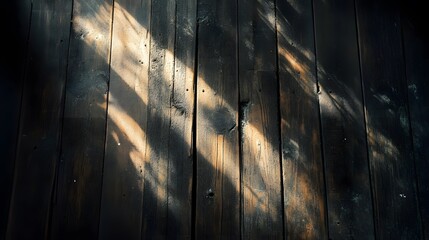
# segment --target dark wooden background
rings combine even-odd
[[[3,49],[0,59],[0,239],[384,239],[429,239],[429,46],[427,18],[423,1],[370,0],[20,0],[2,3],[1,25]]]

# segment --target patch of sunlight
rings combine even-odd
[[[229,110],[229,112],[234,112],[230,109],[233,109],[229,103],[223,99],[223,97],[218,95],[218,92],[217,92],[208,84],[206,82],[200,75],[198,81],[198,91],[203,92],[207,94],[213,95],[213,97],[212,98],[206,97],[202,97],[198,99],[198,104],[202,105],[204,109],[208,110],[209,111],[214,111],[218,106],[223,107]],[[204,122],[207,123],[211,122],[210,119],[204,119]]]
[[[350,102],[346,100],[342,97],[338,95],[333,92],[329,92],[326,90],[324,88],[320,83],[319,85],[320,91],[319,100],[321,108],[323,108],[324,114],[326,114],[329,116],[334,116],[338,114],[345,114],[345,116],[350,118],[352,119],[356,119],[356,109],[362,109],[360,108],[353,108],[350,104]],[[354,97],[354,96],[349,94],[349,96]],[[353,99],[353,102],[355,102],[355,99]]]
[[[270,29],[270,30],[274,31],[275,29],[275,24],[276,20],[274,4],[271,2],[263,0],[258,0],[259,5],[258,8],[258,14],[259,16],[265,23]]]
[[[250,205],[269,216],[275,222],[280,209],[276,209],[272,206],[270,206],[270,198],[274,198],[277,196],[270,196],[273,186],[271,185],[280,184],[280,179],[274,179],[275,175],[270,174],[270,170],[275,172],[279,169],[272,169],[271,161],[273,161],[272,157],[279,156],[278,152],[274,148],[262,131],[252,124],[247,123],[244,127],[245,140],[244,141],[249,143],[244,145],[244,151],[249,152],[253,159],[252,163],[257,165],[250,168],[255,168],[259,171],[257,176],[251,176],[250,178],[260,181],[261,186],[259,187],[253,183],[250,187],[248,183],[244,183],[244,189],[243,193],[244,201],[250,203]],[[254,210],[247,208],[247,209],[251,215],[254,211]],[[261,122],[262,125],[267,123]],[[244,180],[247,180],[245,176]],[[254,182],[251,179],[250,182]]]
[[[284,128],[282,127],[289,128],[291,127],[290,123],[283,118],[281,120],[281,127]]]
[[[141,128],[137,122],[131,117],[130,117],[124,109],[122,109],[116,98],[112,95],[109,100],[109,117],[115,125],[127,139],[119,139],[118,134],[111,134],[118,146],[120,146],[122,141],[130,142],[133,146],[132,150],[130,154],[132,162],[136,168],[136,169],[140,169],[144,164],[146,160],[145,158],[146,144],[146,134]]]
[[[239,181],[239,175],[236,173],[239,166],[237,147],[232,145],[230,141],[231,137],[229,134],[236,129],[238,116],[228,102],[208,84],[200,74],[198,81],[198,89],[199,93],[207,96],[203,97],[199,96],[198,103],[200,111],[207,114],[199,114],[197,122],[200,129],[205,128],[213,129],[204,137],[206,138],[202,144],[204,147],[200,148],[199,152],[205,161],[213,168],[213,172],[222,175],[232,183],[235,183]],[[235,128],[227,129],[227,133],[223,131],[217,132],[217,127],[223,128],[223,126],[215,126],[214,120],[210,114],[214,114],[219,113],[215,117],[220,117],[222,121],[230,121],[227,123],[234,124]],[[240,187],[237,183],[233,185],[238,193],[240,191]]]
[[[97,3],[97,6],[91,6],[94,4],[90,1],[74,1],[74,12],[82,13],[84,14],[76,14],[73,18],[73,29],[79,39],[83,40],[86,44],[94,49],[98,53],[102,56],[108,56],[109,49],[104,46],[106,46],[106,42],[110,41],[110,36],[105,34],[110,34],[111,12],[111,6],[105,2],[100,6]],[[88,12],[85,12],[81,9],[88,9],[92,9]]]
[[[390,104],[391,102],[391,100],[387,95],[383,94],[374,94],[373,96],[381,103]]]
[[[114,36],[112,43],[112,60],[111,65],[112,69],[129,88],[135,90],[135,94],[142,100],[143,104],[148,105],[148,80],[150,35],[147,29],[140,25],[136,19],[118,4],[115,4],[115,20],[113,24]]]
[[[311,96],[315,93],[315,86],[314,76],[311,69],[307,65],[303,63],[293,55],[290,51],[283,47],[279,47],[278,52],[279,54],[286,62],[285,66],[283,66],[290,74],[296,78],[297,82],[301,87],[304,91],[306,93]]]
[[[247,55],[248,59],[252,59],[253,57],[254,48],[254,44],[252,40],[251,42],[248,38],[244,39],[244,43],[247,51]]]
[[[163,70],[163,78],[167,80],[165,81],[172,81],[172,80],[174,77],[174,72],[173,74],[175,60],[174,51],[174,46],[171,47],[173,48],[169,51],[170,50],[165,50],[165,63],[164,61],[165,66]]]
[[[122,109],[112,95],[111,97],[109,107],[109,116],[122,135],[126,136],[126,139],[120,139],[117,133],[112,131],[111,134],[119,149],[121,146],[121,142],[127,142],[131,143],[132,147],[127,147],[128,153],[131,161],[134,167],[137,172],[142,172],[144,168],[151,164],[147,153],[153,151],[150,145],[146,141],[146,133],[140,128],[139,124]],[[166,199],[166,192],[167,174],[166,169],[151,169],[154,171],[146,171],[144,175],[144,181],[148,182],[154,191],[152,193],[159,199]],[[141,190],[143,186],[143,182],[139,182]],[[167,159],[162,159],[166,163]]]
[[[307,49],[302,46],[296,41],[295,41],[290,37],[288,33],[293,31],[289,29],[291,27],[285,26],[280,22],[278,22],[277,27],[277,31],[279,35],[279,37],[283,38],[285,42],[287,42],[289,46],[290,44],[291,49],[297,50],[300,53],[306,58],[305,61],[307,61],[311,62],[315,61],[315,57],[312,49]],[[281,48],[285,49],[286,45],[281,47],[279,45],[279,52]]]
[[[302,8],[303,8],[300,4],[304,1],[294,0],[287,0],[287,1],[292,8],[294,9],[297,14],[302,14]]]
[[[263,212],[266,217],[269,210],[269,203],[268,201],[269,197],[266,189],[258,189],[251,186],[244,185],[244,189],[243,194],[244,200],[244,204],[252,206],[251,208],[247,207],[246,210],[246,214],[248,215],[252,215],[256,213],[256,209],[258,209],[258,213],[259,213]],[[272,220],[276,219],[275,213],[271,213],[270,216]]]
[[[319,103],[321,107],[329,116],[333,116],[337,114],[341,114],[346,117],[350,119],[360,121],[358,120],[362,117],[357,114],[361,114],[360,110],[363,109],[361,96],[356,95],[356,89],[352,89],[334,76],[327,73],[325,69],[319,64],[317,71],[318,75],[319,95]],[[331,87],[328,89],[324,86],[324,82],[325,83]],[[349,99],[347,99],[342,96],[345,96]],[[337,88],[339,91],[337,94]],[[361,91],[357,91],[359,93]]]
[[[374,160],[378,160],[382,162],[381,163],[385,164],[389,164],[390,163],[383,161],[388,158],[392,159],[396,159],[398,158],[400,153],[398,149],[392,141],[392,140],[387,137],[380,132],[374,129],[375,128],[371,128],[369,129],[368,130],[368,140],[369,146],[373,146],[370,150],[370,154],[371,154]]]
[[[289,160],[297,161],[299,159],[300,153],[300,148],[298,142],[290,138],[286,138],[288,139],[283,140],[282,146],[283,150],[282,149],[283,158]]]
[[[287,178],[293,178],[294,185],[285,195],[284,202],[285,200],[285,206],[286,216],[292,216],[299,217],[299,219],[292,219],[286,218],[286,222],[291,222],[286,225],[293,225],[298,222],[305,227],[300,228],[306,231],[301,233],[307,237],[316,237],[316,229],[320,226],[316,226],[313,218],[315,211],[323,211],[324,207],[324,202],[316,192],[316,186],[311,182],[306,174],[302,174],[302,171],[298,171],[299,163],[292,161],[287,161],[288,166],[285,168],[291,171],[289,175],[285,175],[287,182]],[[307,204],[309,203],[314,203],[311,205]],[[321,217],[324,214],[320,214]]]
[[[233,151],[233,148],[230,143],[226,140],[224,135],[218,135],[217,138],[217,145],[221,144],[221,147],[214,148],[217,150],[217,156],[221,156],[221,157],[224,161],[222,162],[222,166],[217,166],[217,164],[215,165],[216,169],[223,172],[230,181],[231,182],[237,182],[237,181],[239,177],[236,173],[236,169],[238,169],[239,168],[238,161],[235,161],[235,159],[238,159],[237,153]],[[234,186],[236,192],[240,192],[240,188],[239,184],[235,184]],[[218,162],[217,160],[216,163]]]

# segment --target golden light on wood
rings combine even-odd
[[[128,142],[131,144],[130,153],[130,158],[132,162],[136,169],[140,170],[145,164],[146,160],[145,153],[150,146],[147,146],[146,138],[147,138],[146,134],[141,128],[139,124],[131,117],[127,114],[125,110],[121,108],[114,96],[110,96],[109,103],[109,117],[115,125],[119,132],[120,130],[120,135],[127,138],[122,140],[119,136],[113,129],[109,134],[111,134],[119,149],[121,147],[121,143]]]
[[[280,57],[284,58],[287,64],[284,64],[282,67],[286,69],[297,81],[306,94],[312,95],[316,92],[315,85],[315,77],[312,72],[313,70],[308,66],[292,54],[288,49],[279,47],[278,51]]]

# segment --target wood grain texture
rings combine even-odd
[[[107,128],[100,218],[99,239],[141,239],[142,213],[143,200],[144,168],[147,161],[146,155],[147,149],[148,93],[149,57],[151,35],[150,34],[151,0],[139,2],[127,0],[119,0],[114,2],[114,13],[111,55],[111,66],[109,92]]]
[[[191,239],[192,234],[192,201],[193,169],[194,159],[193,152],[194,148],[193,135],[194,104],[194,74],[196,43],[196,28],[197,0],[176,0],[176,23],[175,52],[173,92],[171,98],[171,117],[169,146],[168,169],[168,208],[169,212],[167,222],[167,238]]]
[[[277,1],[277,27],[279,78],[280,94],[281,133],[284,197],[285,237],[289,239],[327,239],[326,205],[324,196],[325,192],[324,187],[322,154],[320,140],[319,111],[317,93],[316,74],[314,50],[314,40],[312,10],[312,1],[289,2],[285,1]]]
[[[423,230],[423,235],[424,239],[429,239],[429,175],[427,174],[429,170],[429,137],[429,83],[427,80],[429,65],[429,47],[427,43],[429,31],[424,20],[426,17],[426,10],[423,5],[423,2],[413,1],[407,1],[402,20],[405,58],[409,105],[410,117],[413,141],[413,149],[415,160],[416,175],[418,186],[419,204]]]
[[[167,220],[172,220],[174,216],[168,214],[168,199],[169,195],[168,186],[170,146],[169,147],[170,132],[171,100],[173,88],[174,64],[175,22],[175,0],[152,0],[151,9],[152,9],[151,20],[150,64],[148,86],[148,105],[146,161],[144,168],[143,209],[142,238],[156,238],[165,237],[167,230]]]
[[[357,15],[361,62],[362,79],[364,87],[364,92],[369,158],[374,200],[375,224],[376,237],[382,239],[421,239],[420,221],[417,202],[415,175],[408,114],[407,91],[399,16],[399,6],[398,1],[378,1],[358,0],[356,4],[357,8]]]
[[[28,54],[21,113],[21,118],[14,181],[14,188],[11,203],[7,235],[7,239],[43,239],[47,238],[52,195],[56,168],[59,156],[64,90],[66,77],[68,45],[72,5],[70,1],[53,1],[37,0],[32,2],[31,28],[29,34],[28,45],[30,50]]]
[[[236,30],[237,24],[236,20],[237,8],[235,1],[225,0],[216,1],[206,0],[200,0],[198,7],[198,67],[196,121],[196,145],[198,153],[196,165],[196,218],[195,237],[207,239],[237,239],[240,235],[240,184],[238,124],[238,90],[237,67],[237,35]]]
[[[72,30],[70,44],[64,113],[63,132],[58,177],[56,188],[56,202],[53,209],[52,226],[52,239],[96,239],[98,235],[98,229],[104,150],[104,141],[106,120],[106,99],[108,90],[112,12],[112,1],[93,0],[91,1],[74,1],[73,8]]]
[[[280,135],[278,116],[278,84],[277,80],[275,16],[274,1],[239,0],[238,3],[239,9],[238,13],[239,65],[240,107],[240,132],[242,168],[241,177],[242,221],[241,225],[244,239],[257,239],[266,238],[277,239],[283,237],[281,174],[279,147]]]
[[[426,9],[420,0],[232,0],[73,0],[22,0],[3,2],[4,12],[0,17],[5,51],[0,57],[0,239],[338,239],[429,239],[428,131],[429,127],[427,70],[429,66],[428,28],[425,19]]]
[[[321,128],[325,167],[325,175],[327,192],[329,237],[333,239],[374,239],[374,232],[372,202],[366,143],[365,121],[363,111],[362,92],[359,63],[359,57],[355,16],[355,8],[354,1],[328,0],[324,1],[318,0],[314,2],[314,14],[317,64],[319,91],[319,97],[321,117]]]
[[[22,92],[26,58],[27,52],[27,42],[30,24],[31,8],[31,1],[14,1],[4,3],[4,9],[8,9],[0,17],[0,27],[5,37],[2,43],[4,46],[8,46],[8,50],[0,56],[0,77],[2,86],[0,88],[0,111],[2,115],[0,119],[0,153],[1,158],[0,163],[0,197],[0,240],[5,238],[13,181],[13,177],[16,154],[16,145],[18,134]]]

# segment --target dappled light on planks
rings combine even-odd
[[[312,1],[277,1],[278,72],[279,71],[282,151],[284,199],[285,232],[286,238],[295,239],[314,239],[327,235],[326,209],[325,205],[323,173],[322,148],[320,142],[319,114],[318,101],[318,91],[314,47]]]

